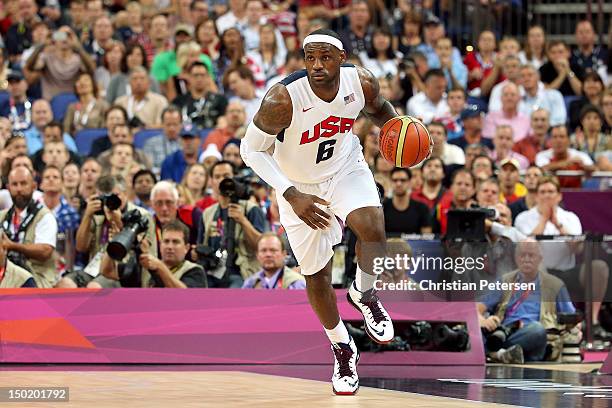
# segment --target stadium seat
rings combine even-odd
[[[209,129],[202,129],[200,132],[201,143],[204,143],[208,135],[213,129],[207,128]]]
[[[0,104],[1,104],[9,100],[10,98],[10,94],[6,91],[0,91]]]
[[[77,147],[78,152],[83,156],[89,156],[93,142],[98,139],[107,135],[107,128],[91,128],[89,129],[84,129],[77,132],[74,139]]]
[[[135,134],[134,139],[134,147],[139,149],[143,148],[146,141],[150,138],[163,133],[163,129],[156,128],[154,129],[145,129],[140,131]]]
[[[68,105],[79,100],[74,93],[60,93],[52,98],[50,102],[54,120],[60,122],[62,122],[67,109]]]

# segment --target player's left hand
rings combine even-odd
[[[231,203],[228,208],[228,216],[236,221],[238,224],[243,225],[247,219],[244,213],[242,208],[239,204]]]

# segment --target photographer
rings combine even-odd
[[[518,243],[515,256],[518,269],[503,276],[502,281],[508,283],[513,282],[522,283],[535,282],[535,290],[517,290],[495,291],[486,296],[483,303],[478,303],[479,321],[484,334],[485,347],[489,357],[498,362],[507,363],[522,363],[526,361],[542,361],[546,357],[547,341],[547,329],[558,328],[557,313],[575,313],[575,309],[569,298],[569,294],[563,282],[545,271],[542,264],[543,259],[539,244],[534,240],[527,239]],[[489,311],[489,318],[484,314]]]
[[[0,289],[13,288],[36,287],[36,284],[31,273],[24,269],[16,265],[9,260],[7,256],[7,251],[4,244],[8,239],[4,232],[0,232]]]
[[[15,264],[31,272],[38,287],[45,288],[52,288],[56,282],[57,277],[53,255],[56,244],[57,228],[57,222],[54,216],[44,205],[33,200],[32,196],[36,186],[31,170],[25,167],[19,167],[10,171],[8,179],[8,187],[13,204],[9,209],[0,212],[0,226],[9,239],[3,241],[3,247],[8,253],[7,257]]]
[[[162,229],[160,246],[161,250],[161,260],[150,253],[150,246],[147,240],[143,240],[141,246],[142,254],[137,258],[143,269],[141,282],[143,287],[188,288],[201,288],[206,287],[206,276],[202,267],[185,259],[190,247],[188,239],[189,235],[189,230],[184,224],[177,220],[173,220],[164,225]],[[112,260],[110,256],[105,253],[102,262],[102,271],[108,279],[119,279],[116,262]]]
[[[74,271],[64,276],[57,286],[64,288],[87,287],[93,288],[108,287],[118,287],[119,283],[106,278],[100,275],[100,264],[107,245],[113,232],[117,233],[123,229],[122,214],[135,209],[141,214],[143,218],[148,219],[148,228],[146,236],[151,244],[151,253],[155,255],[157,244],[154,223],[147,210],[136,206],[128,202],[126,192],[127,186],[123,177],[106,175],[99,178],[96,183],[97,194],[88,199],[81,223],[77,231],[76,242],[76,251],[89,255],[89,264],[81,271]]]
[[[220,259],[220,264],[216,271],[209,274],[210,281],[209,286],[218,286],[241,287],[244,280],[260,269],[255,254],[258,239],[265,230],[265,218],[261,209],[255,204],[248,200],[247,194],[235,194],[231,191],[225,191],[220,188],[221,183],[234,181],[235,171],[233,164],[226,161],[220,161],[211,167],[211,185],[215,196],[219,197],[219,202],[207,208],[203,214],[204,234],[203,245],[215,251],[227,251],[227,260]],[[246,190],[243,183],[229,183],[240,187],[234,190]],[[234,235],[227,234],[231,226],[235,228]]]

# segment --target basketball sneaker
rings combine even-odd
[[[348,343],[332,343],[331,348],[334,354],[335,361],[332,379],[333,392],[337,395],[354,395],[357,391],[359,387],[359,382],[356,367],[360,357],[359,352],[352,337],[351,337]]]
[[[394,337],[394,331],[393,324],[389,315],[382,305],[377,295],[375,289],[371,289],[362,293],[357,290],[355,282],[353,282],[349,289],[347,296],[349,303],[362,313],[365,323],[365,328],[367,333],[372,340],[380,344],[385,344],[391,342]]]

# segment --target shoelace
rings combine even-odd
[[[380,323],[382,321],[387,320],[379,305],[379,299],[374,289],[367,290],[369,291],[364,292],[360,301],[360,302],[369,308],[372,314],[372,316],[376,324]]]
[[[334,353],[339,365],[339,378],[346,377],[353,377],[353,372],[350,366],[350,360],[353,354],[352,350],[348,350],[340,346],[337,348],[334,347]]]

